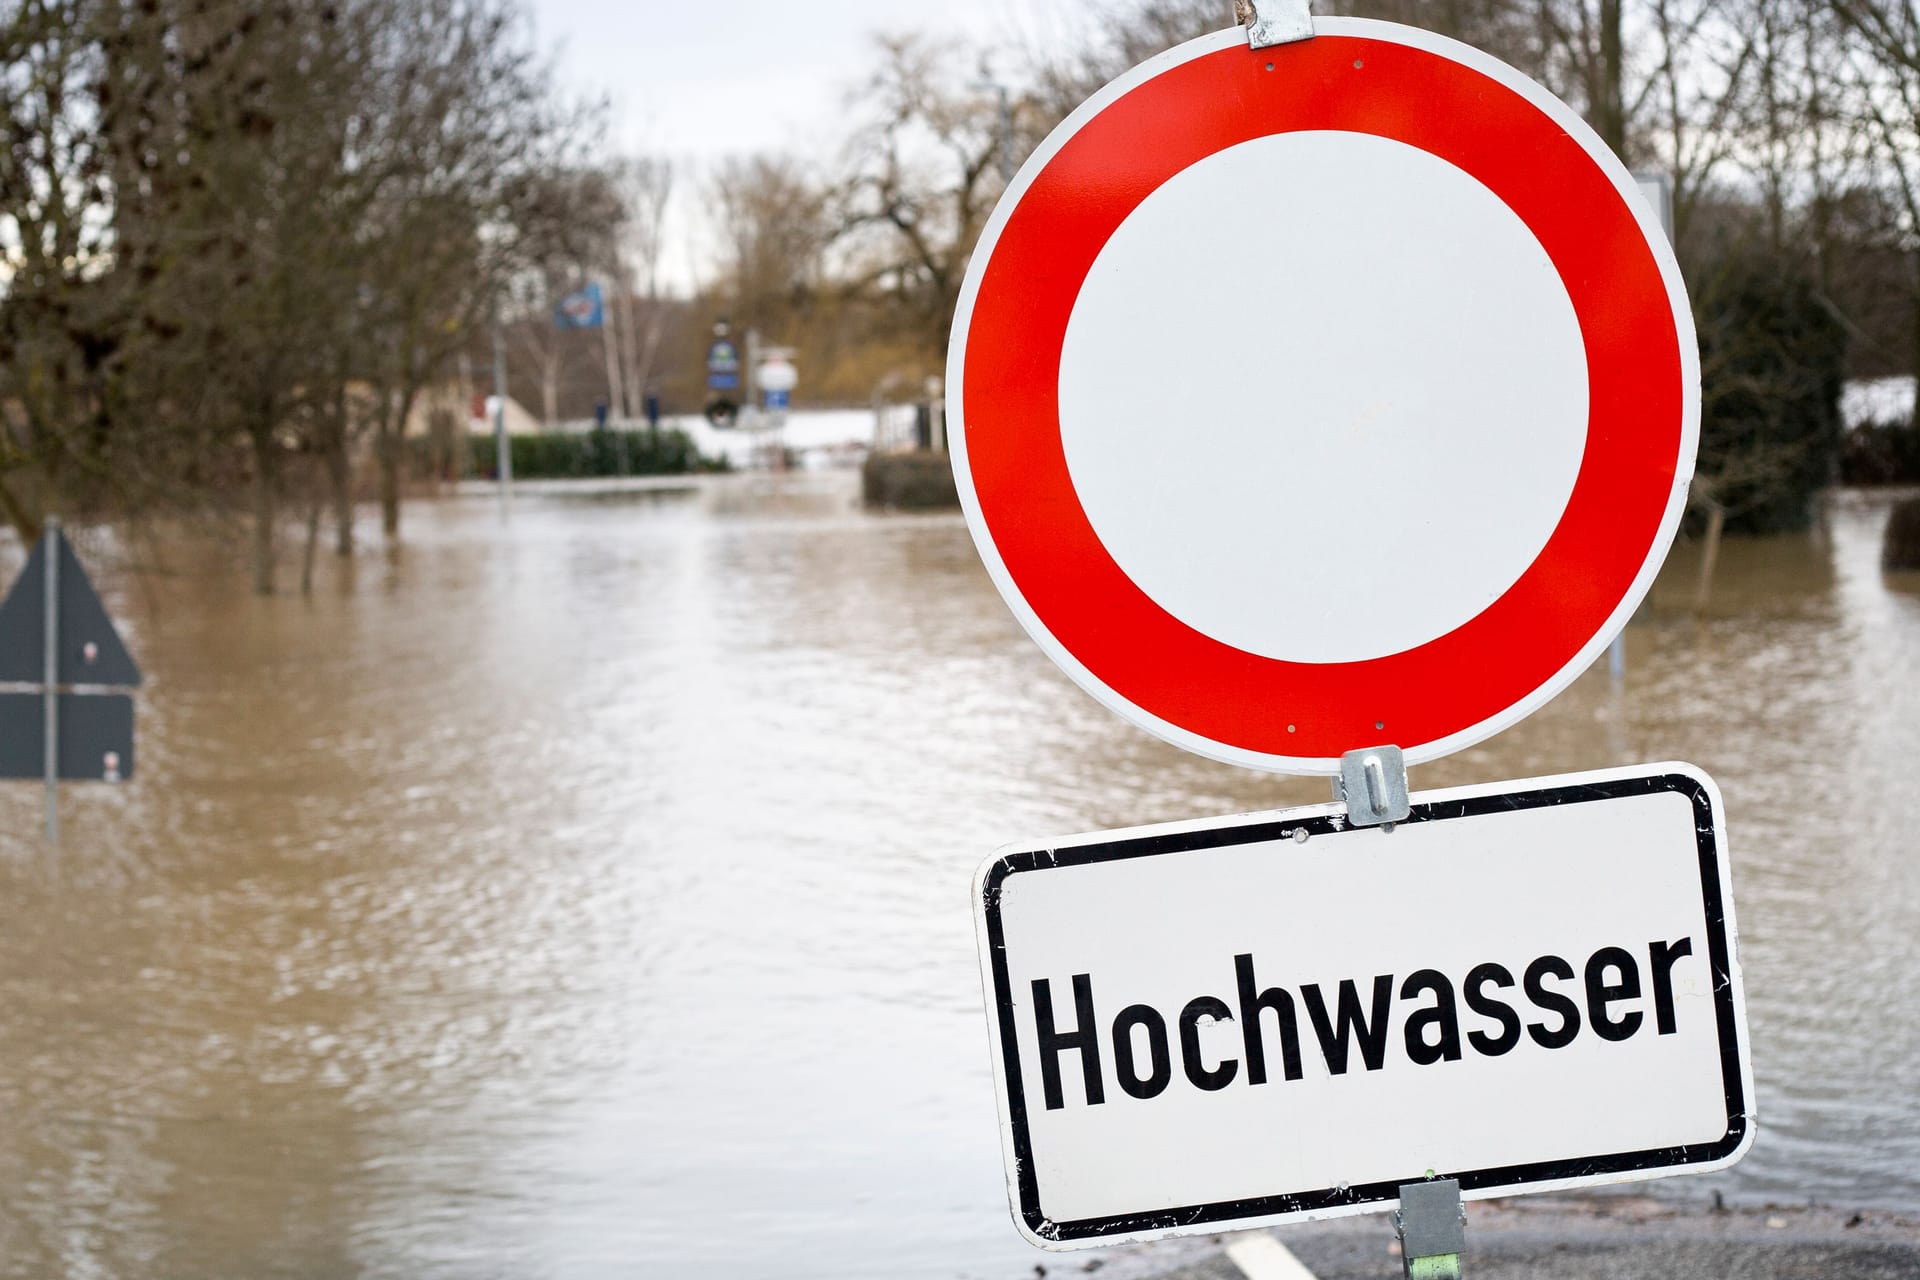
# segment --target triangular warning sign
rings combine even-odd
[[[143,679],[68,541],[55,530],[49,530],[34,548],[25,567],[0,606],[0,681],[39,684],[44,680],[46,564],[49,543],[58,547],[58,592],[57,683],[138,686]]]

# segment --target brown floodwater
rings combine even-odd
[[[1072,686],[1020,632],[988,582],[959,518],[864,515],[847,473],[719,477],[676,490],[589,497],[522,495],[508,522],[481,496],[412,505],[404,552],[322,564],[314,596],[250,597],[237,559],[184,545],[133,553],[100,533],[81,544],[144,669],[137,780],[66,788],[64,847],[43,849],[36,785],[0,789],[0,1269],[31,1277],[1028,1276],[1035,1258],[1007,1220],[967,890],[975,864],[1008,839],[1323,800],[1323,781],[1277,779],[1190,757],[1127,726]],[[1660,1194],[1920,1208],[1920,575],[1885,577],[1876,563],[1885,497],[1841,496],[1824,535],[1728,544],[1706,617],[1689,611],[1695,550],[1683,545],[1629,639],[1624,688],[1600,666],[1516,729],[1413,774],[1420,787],[1673,758],[1709,769],[1725,791],[1759,1087],[1760,1140],[1738,1170],[1659,1184]],[[21,560],[0,546],[0,580]]]

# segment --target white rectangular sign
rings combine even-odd
[[[1719,794],[1692,765],[1663,764],[1416,794],[1410,819],[1391,830],[1347,827],[1338,804],[1104,833],[1002,850],[977,875],[975,898],[1011,1202],[1021,1231],[1038,1246],[1060,1249],[1390,1208],[1401,1184],[1431,1175],[1457,1177],[1466,1198],[1593,1185],[1730,1166],[1752,1143],[1752,1085]]]

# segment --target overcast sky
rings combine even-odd
[[[1018,34],[1059,29],[1064,0],[972,0],[936,5],[920,0],[732,0],[728,3],[693,3],[685,0],[528,0],[539,47],[554,53],[557,70],[578,95],[607,95],[612,103],[610,141],[624,151],[671,155],[677,166],[665,277],[681,290],[707,270],[708,248],[700,225],[705,201],[698,185],[712,162],[728,155],[787,149],[823,160],[843,133],[846,92],[872,63],[871,36],[878,31],[918,30],[980,42],[1003,42]]]

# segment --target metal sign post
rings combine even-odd
[[[43,687],[43,772],[45,791],[45,837],[49,844],[57,844],[59,837],[58,806],[58,745],[59,717],[58,680],[60,523],[57,517],[48,517],[43,541],[48,549],[45,564],[43,600],[44,624],[42,681]]]
[[[505,411],[508,392],[503,339],[497,314],[493,326],[493,372],[494,394],[493,426],[495,445],[496,479],[500,510],[503,517],[509,512],[512,482],[512,464],[510,444],[506,426]]]
[[[1457,1179],[1440,1179],[1404,1185],[1399,1189],[1400,1208],[1394,1213],[1394,1223],[1400,1246],[1406,1280],[1461,1280],[1460,1258],[1465,1248],[1465,1211]]]

